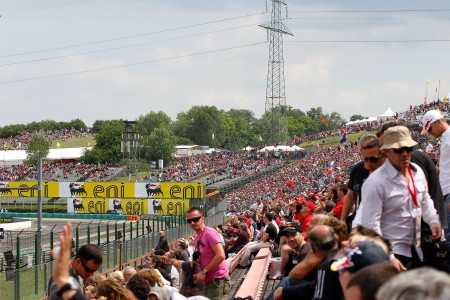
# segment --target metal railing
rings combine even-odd
[[[84,244],[91,243],[99,245],[103,250],[103,263],[100,272],[108,272],[112,269],[121,269],[132,262],[136,265],[139,261],[142,265],[142,260],[158,243],[159,238],[158,231],[163,230],[168,241],[172,245],[178,238],[189,236],[193,233],[183,216],[166,216],[165,219],[152,219],[148,218],[133,222],[96,222],[85,224],[79,223],[73,226],[74,245],[73,254]],[[0,243],[4,249],[15,257],[14,263],[7,259],[10,255],[0,258],[1,265],[0,280],[0,295],[6,299],[38,299],[46,295],[48,282],[51,276],[52,260],[48,251],[58,244],[58,238],[61,231],[54,227],[42,236],[43,245],[42,262],[35,261],[37,256],[34,252],[37,234],[24,231],[9,233],[8,248]],[[209,226],[216,226],[223,223],[224,213],[221,211],[205,217],[205,223]]]

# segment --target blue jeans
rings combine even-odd
[[[288,277],[284,277],[276,287],[272,289],[271,293],[263,300],[274,300],[274,293],[277,288],[282,287],[287,287],[291,286],[300,285],[304,283],[308,283],[308,281],[297,279],[287,276]]]
[[[447,223],[448,228],[445,231],[445,235],[447,244],[450,246],[450,210],[448,209],[448,205],[450,201],[450,194],[448,194],[444,196],[445,210],[444,210],[447,216]]]

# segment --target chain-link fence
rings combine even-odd
[[[94,222],[73,224],[73,255],[82,244],[91,243],[99,245],[103,250],[103,263],[100,272],[105,272],[113,268],[122,267],[135,259],[141,258],[133,263],[142,264],[145,257],[158,243],[159,238],[158,231],[163,230],[167,239],[171,245],[180,237],[187,237],[193,233],[183,216],[166,216],[157,218],[146,218],[133,222],[125,222],[121,221],[113,222]],[[48,251],[58,244],[58,238],[61,231],[54,228],[42,234],[42,261],[37,263],[37,232],[8,232],[8,237],[1,247],[4,255],[0,260],[1,265],[0,274],[0,299],[39,299],[46,294],[48,281],[51,275],[52,261]],[[206,217],[204,222],[209,226],[216,226],[223,223],[224,215],[222,211]]]

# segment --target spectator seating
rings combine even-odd
[[[268,271],[271,259],[271,253],[269,248],[262,248],[258,253],[253,261],[249,270],[245,278],[236,294],[235,293],[234,299],[247,299],[260,300],[262,296],[262,291]]]

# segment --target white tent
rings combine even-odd
[[[278,151],[287,151],[291,148],[288,146],[284,145],[280,145],[274,148],[276,149],[273,150]]]
[[[271,152],[269,151],[274,151],[275,147],[273,146],[267,146],[259,150],[259,152],[263,152],[267,151]]]
[[[293,145],[293,146],[288,149],[290,150],[286,150],[291,152],[298,151],[302,151],[306,149],[300,147],[296,145]]]
[[[396,115],[396,114],[389,106],[386,111],[382,114],[378,116],[378,119],[383,118],[391,117]]]
[[[249,146],[246,147],[241,149],[243,151],[250,151],[254,149],[253,147]]]

